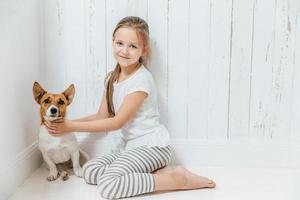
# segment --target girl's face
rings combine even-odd
[[[126,27],[120,27],[115,33],[113,43],[113,53],[115,58],[122,68],[123,67],[127,67],[137,63],[143,52],[143,45],[136,32],[134,29]]]

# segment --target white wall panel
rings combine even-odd
[[[293,59],[294,45],[295,41],[294,34],[295,34],[294,29],[295,22],[293,18],[295,14],[294,10],[295,4],[291,2],[291,4],[285,0],[279,0],[276,2],[275,33],[275,45],[273,50],[274,54],[272,66],[272,89],[271,104],[272,110],[271,114],[272,116],[271,121],[272,121],[270,129],[270,137],[275,140],[281,140],[286,138],[290,138],[291,106],[292,95]]]
[[[251,88],[250,89],[251,79],[251,73],[253,28],[253,12],[254,1],[242,1],[234,0],[232,7],[232,17],[231,26],[232,32],[230,41],[231,45],[230,68],[229,110],[228,121],[229,119],[228,127],[229,139],[238,139],[247,138],[249,133],[249,108]]]
[[[189,51],[188,60],[189,66],[188,70],[187,91],[187,107],[188,111],[187,128],[188,132],[187,133],[189,138],[207,139],[208,135],[208,108],[209,102],[208,98],[209,84],[209,78],[207,75],[209,71],[209,50],[211,42],[211,28],[210,30],[211,22],[211,4],[210,0],[199,1],[197,0],[190,0],[189,29]]]
[[[251,91],[250,114],[250,134],[251,138],[266,139],[271,139],[270,130],[272,126],[271,113],[273,108],[272,107],[271,97],[272,95],[272,77],[273,73],[272,68],[274,55],[275,35],[275,28],[276,4],[276,0],[269,0],[265,1],[255,1],[254,9],[253,45],[251,84]]]
[[[44,1],[44,45],[45,51],[44,55],[45,63],[45,69],[46,79],[41,82],[42,86],[47,86],[47,91],[52,91],[55,89],[57,92],[63,89],[61,88],[66,86],[65,85],[66,76],[65,78],[67,68],[65,64],[66,62],[66,52],[64,48],[66,42],[63,37],[65,30],[65,19],[66,21],[65,12],[66,8],[63,0],[57,0],[55,1]]]
[[[293,44],[294,46],[294,50],[292,59],[293,75],[291,78],[293,80],[292,89],[292,101],[290,109],[291,118],[291,138],[299,142],[300,140],[300,66],[300,33],[300,2],[298,1],[299,2],[294,2],[293,7],[294,11],[292,11],[293,15],[289,18],[294,22],[294,26],[291,27],[291,29],[294,33],[294,40]]]
[[[87,63],[84,67],[82,73],[86,72],[86,93],[87,113],[93,113],[97,112],[100,104],[104,89],[104,81],[107,72],[106,69],[107,62],[106,57],[106,43],[107,45],[106,36],[106,18],[105,1],[90,0],[85,2],[85,6],[86,12],[85,11],[86,25],[86,49],[85,58]]]
[[[228,111],[229,89],[229,79],[230,53],[231,31],[231,15],[232,9],[231,5],[232,1],[226,0],[220,1],[218,0],[211,1],[210,38],[210,45],[208,50],[210,54],[209,57],[209,69],[207,74],[208,80],[208,139],[225,139],[229,137],[227,132],[228,126]]]
[[[169,7],[168,46],[168,114],[168,127],[170,131],[171,136],[175,138],[185,138],[187,135],[187,90],[188,70],[189,66],[188,64],[189,42],[189,1],[173,0],[169,2]]]
[[[173,139],[215,139],[228,140],[245,139],[276,140],[296,138],[300,129],[297,122],[299,115],[299,71],[297,66],[299,50],[299,2],[294,0],[249,0],[241,2],[234,0],[207,0],[201,1],[165,0],[161,1],[137,0],[114,0],[110,1],[82,0],[70,1],[64,0],[47,1],[45,3],[44,27],[45,71],[48,89],[59,91],[72,82],[76,83],[77,95],[70,112],[72,118],[97,111],[103,88],[103,81],[107,73],[115,67],[115,60],[112,54],[112,32],[119,20],[128,15],[137,15],[147,20],[149,24],[152,49],[152,56],[148,67],[153,74],[157,85],[159,105],[163,123],[168,127]]]
[[[148,69],[155,75],[154,78],[155,79],[158,93],[159,108],[161,116],[161,122],[167,126],[168,124],[167,120],[168,114],[168,79],[168,30],[169,32],[168,25],[168,0],[155,0],[148,2],[148,23],[150,31],[151,45],[151,54],[148,66]],[[156,6],[159,4],[161,6]]]

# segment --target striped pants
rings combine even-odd
[[[145,193],[153,192],[155,184],[153,175],[151,173],[158,169],[162,168],[169,164],[171,160],[171,155],[170,147],[140,147],[117,154],[109,154],[105,156],[93,159],[87,162],[83,167],[83,177],[88,184],[96,184],[102,198],[113,199],[129,197]]]

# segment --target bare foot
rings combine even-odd
[[[200,176],[189,171],[183,167],[182,166],[178,166],[174,168],[174,169],[171,173],[175,180],[178,184],[178,189],[186,190],[189,189],[211,188],[213,188],[216,186],[215,182],[205,177],[201,176]]]

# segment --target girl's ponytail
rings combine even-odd
[[[119,75],[121,71],[121,68],[118,62],[114,70],[108,74],[105,80],[106,86],[105,84],[106,90],[106,97],[107,107],[109,115],[109,117],[111,117],[115,116],[115,112],[113,102],[113,83],[117,80],[118,80]]]

